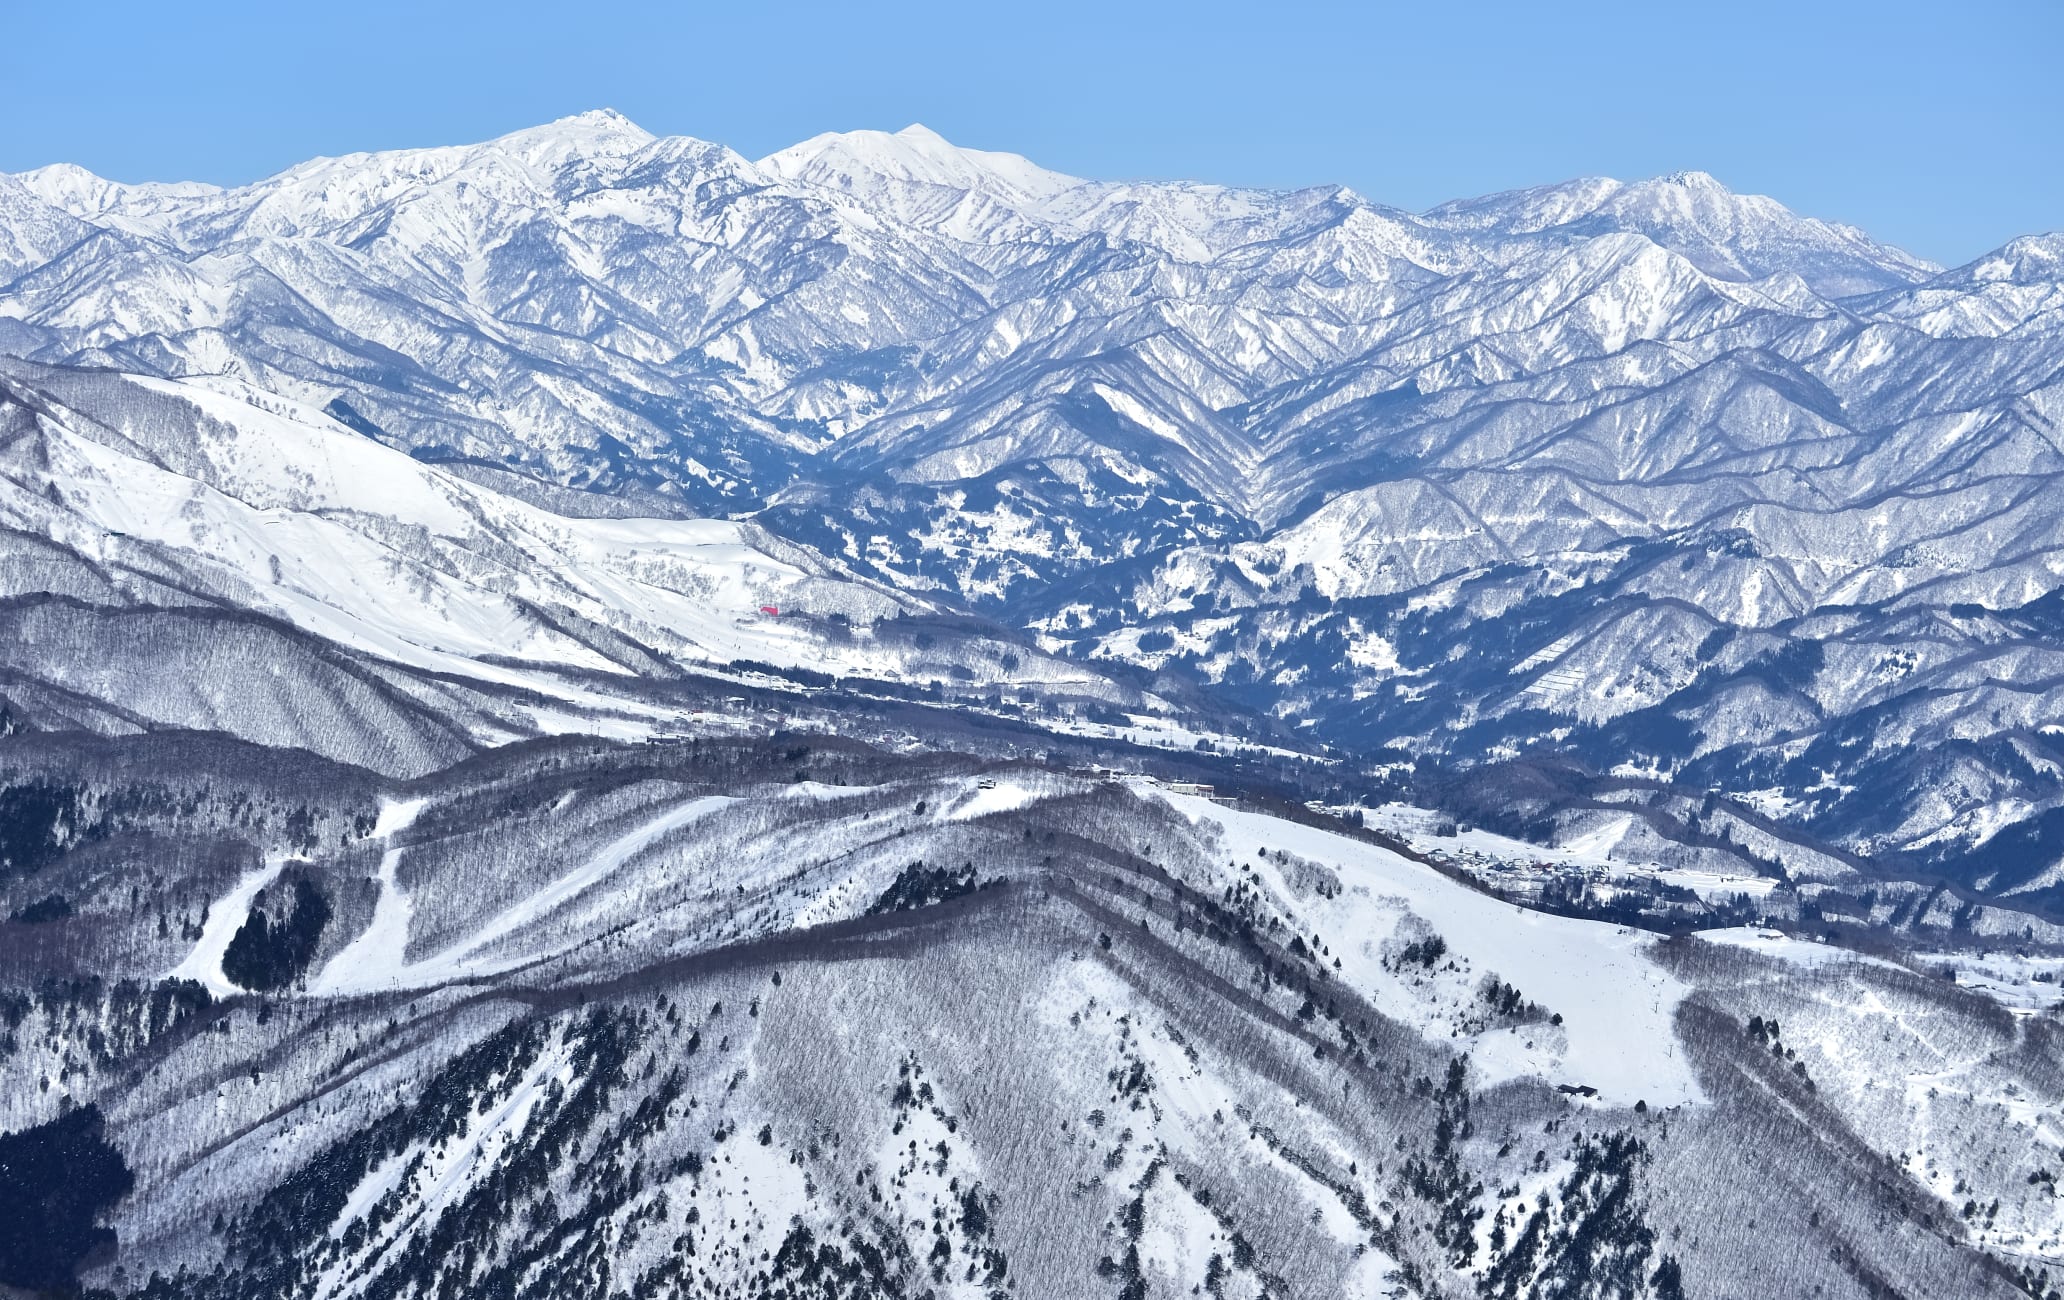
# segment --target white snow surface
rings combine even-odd
[[[502,910],[467,938],[420,962],[408,965],[399,973],[402,983],[420,985],[481,978],[533,958],[536,954],[496,958],[479,956],[481,951],[549,916],[553,911],[591,889],[667,835],[737,801],[729,796],[703,796],[680,804],[617,837],[576,868],[518,902]]]
[[[1369,823],[1402,837],[1417,851],[1467,869],[1491,864],[1522,872],[1568,867],[1594,872],[1606,884],[1615,879],[1646,878],[1687,889],[1710,901],[1739,896],[1763,899],[1780,883],[1771,877],[1665,865],[1637,855],[1625,855],[1621,847],[1638,820],[1632,813],[1604,815],[1595,827],[1555,845],[1537,844],[1474,827],[1449,835],[1435,834],[1434,827],[1446,819],[1433,811],[1400,804],[1389,804],[1371,809],[1360,809]]]
[[[243,991],[223,974],[222,961],[230,942],[248,917],[253,897],[277,877],[290,858],[282,855],[269,857],[262,865],[245,873],[228,893],[210,905],[201,935],[186,957],[165,978],[192,980],[201,984],[215,997],[224,998]]]
[[[329,962],[310,990],[322,996],[346,996],[385,990],[429,987],[484,978],[550,954],[550,949],[493,957],[481,952],[521,932],[588,891],[667,835],[736,801],[728,796],[704,796],[681,803],[623,833],[577,866],[525,898],[502,909],[469,936],[431,956],[410,963],[406,957],[413,906],[394,878],[402,849],[390,846],[379,867],[380,894],[367,929]]]
[[[843,664],[793,622],[761,614],[761,607],[790,608],[820,585],[805,571],[756,547],[742,524],[718,520],[572,518],[550,513],[373,442],[318,412],[292,407],[243,387],[137,378],[138,385],[192,402],[209,418],[192,473],[181,473],[67,426],[52,431],[53,468],[76,526],[171,547],[243,586],[253,602],[325,638],[395,661],[511,683],[538,680],[485,659],[515,659],[547,667],[626,672],[592,647],[538,621],[525,604],[551,606],[646,638],[688,662],[721,664],[737,658],[831,668],[862,666],[862,657]],[[833,602],[894,607],[884,596],[822,583]]]
[[[427,796],[397,800],[383,800],[376,815],[375,824],[371,832],[371,838],[386,840],[412,826],[429,802]]]
[[[1796,938],[1774,930],[1766,930],[1755,927],[1727,927],[1696,932],[1702,941],[1738,948],[1811,969],[1850,964],[1872,964],[1897,969],[1895,964],[1836,945]]]
[[[394,972],[399,970],[406,948],[412,905],[396,883],[395,875],[403,850],[391,843],[392,837],[412,825],[428,802],[426,798],[383,801],[376,819],[374,837],[387,842],[376,876],[378,888],[374,911],[366,929],[330,959],[309,985],[310,993],[326,996],[368,991],[395,986]]]
[[[1270,886],[1272,896],[1296,912],[1342,961],[1344,978],[1373,993],[1379,1007],[1430,1029],[1425,1012],[1382,964],[1382,946],[1408,914],[1426,923],[1480,975],[1492,973],[1562,1019],[1563,1048],[1556,1050],[1548,1025],[1489,1031],[1470,1044],[1474,1067],[1489,1080],[1530,1075],[1596,1088],[1603,1102],[1665,1106],[1701,1101],[1702,1094],[1678,1044],[1672,1017],[1687,988],[1645,956],[1657,937],[1626,928],[1530,911],[1489,897],[1384,849],[1341,835],[1141,785],[1195,822],[1216,822],[1222,829],[1222,851],[1235,864],[1251,866]],[[1332,900],[1292,887],[1266,849],[1318,863],[1336,872],[1345,888]]]
[[[968,794],[938,808],[938,816],[940,820],[963,821],[1026,807],[1048,795],[1050,791],[1026,778],[1010,777],[996,780],[986,788],[979,782],[970,782]]]

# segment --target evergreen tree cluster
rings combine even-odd
[[[246,919],[225,950],[222,965],[224,974],[235,984],[257,991],[272,991],[288,986],[309,967],[321,935],[332,915],[329,902],[316,885],[305,879],[294,882],[291,908],[276,924],[269,919],[262,891]]]
[[[1652,1159],[1645,1144],[1628,1132],[1578,1137],[1571,1155],[1574,1167],[1557,1188],[1553,1204],[1544,1192],[1509,1247],[1502,1210],[1490,1238],[1496,1257],[1479,1282],[1479,1294],[1487,1300],[1684,1300],[1681,1269],[1675,1258],[1666,1255],[1650,1270],[1657,1239],[1639,1192],[1639,1171]]]
[[[971,893],[983,887],[971,862],[960,868],[929,868],[920,860],[904,867],[891,884],[868,910],[869,916],[930,906]]]
[[[61,857],[73,837],[83,829],[79,793],[70,787],[36,780],[0,789],[0,883],[10,878],[30,876]]]
[[[73,1109],[46,1124],[0,1136],[0,1285],[34,1291],[60,1291],[72,1287],[77,1268],[94,1251],[115,1246],[115,1232],[94,1223],[99,1212],[127,1195],[135,1181],[120,1152],[105,1141],[103,1116],[96,1105]]]
[[[1432,1151],[1428,1156],[1415,1156],[1404,1165],[1403,1176],[1407,1187],[1435,1210],[1433,1236],[1453,1267],[1466,1270],[1473,1262],[1478,1248],[1475,1230],[1484,1213],[1479,1203],[1484,1189],[1461,1159],[1460,1143],[1472,1136],[1466,1062],[1460,1057],[1450,1060],[1446,1078],[1436,1098],[1437,1114]]]

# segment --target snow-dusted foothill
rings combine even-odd
[[[136,1187],[105,1213],[120,1247],[84,1276],[119,1295],[187,1271],[175,1295],[340,1297],[401,1293],[844,1295],[1147,1293],[1456,1295],[1593,1268],[1600,1248],[1639,1266],[1639,1296],[1758,1294],[1794,1284],[1865,1296],[1827,1244],[1839,1240],[1914,1294],[2012,1295],[2012,1270],[2064,1261],[2034,1183],[2063,1131],[2047,1012],[2012,1011],[1932,969],[1757,932],[1678,937],[1515,905],[1377,830],[1225,787],[803,737],[705,737],[668,745],[568,737],[509,745],[398,787],[325,760],[187,733],[121,742],[156,761],[141,770],[107,740],[32,751],[74,844],[1,886],[0,903],[61,893],[71,915],[9,929],[42,941],[13,949],[3,1130],[30,1134],[80,1105],[98,1106]],[[306,964],[254,985],[227,978],[221,942],[291,877],[325,916]],[[48,978],[54,960],[103,978]]]

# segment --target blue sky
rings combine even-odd
[[[953,4],[449,3],[58,3],[21,1],[0,8],[10,49],[0,81],[0,171],[70,160],[117,179],[251,180],[311,155],[469,141],[592,107],[614,106],[653,131],[701,136],[756,156],[822,130],[927,124],[961,145],[1014,150],[1055,169],[1104,178],[1173,177],[1265,185],[1340,183],[1403,207],[1594,173],[1632,178],[1692,167],[1951,264],[2015,236],[2064,226],[2064,0],[1964,0],[1963,4],[1814,0],[1653,3],[1133,3]]]

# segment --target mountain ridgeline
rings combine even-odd
[[[595,111],[475,145],[318,159],[247,186],[116,183],[61,165],[0,179],[0,1291],[181,1300],[632,1297],[1389,1297],[1586,1300],[2059,1296],[2064,1261],[2064,236],[2033,236],[1950,270],[1690,172],[1630,184],[1595,178],[1405,213],[1350,192],[1087,181],[911,129],[822,135],[757,161]]]
[[[1735,931],[1674,938],[1514,906],[1371,833],[1257,794],[1221,804],[1170,783],[796,737],[636,745],[577,737],[513,744],[401,787],[295,752],[172,732],[100,749],[46,738],[8,756],[77,800],[69,848],[36,869],[31,890],[72,900],[66,921],[7,928],[0,1167],[0,1282],[157,1299],[410,1296],[1048,1297],[1319,1296],[1714,1298],[1753,1294],[2045,1296],[2064,1249],[2055,1185],[2064,1044],[2053,1014],[2019,1015],[1920,962]],[[291,963],[251,960],[281,910]]]
[[[821,136],[757,161],[597,111],[477,145],[315,160],[246,187],[113,184],[66,165],[0,178],[0,349],[32,361],[207,383],[546,509],[601,518],[739,518],[797,568],[867,583],[865,594],[791,592],[788,605],[865,625],[910,606],[968,611],[1015,629],[1047,657],[1166,673],[1402,774],[1516,759],[1636,771],[1740,796],[1819,842],[2045,903],[2064,852],[2056,743],[2064,243],[2033,236],[1951,271],[1691,172],[1635,183],[1587,180],[1403,213],[1338,188],[1269,193],[1199,184],[1083,182],[1009,155],[956,148],[924,129]],[[514,661],[565,655],[504,628],[486,639]],[[448,519],[410,518],[444,548],[462,531]],[[284,553],[278,583],[309,587]]]

